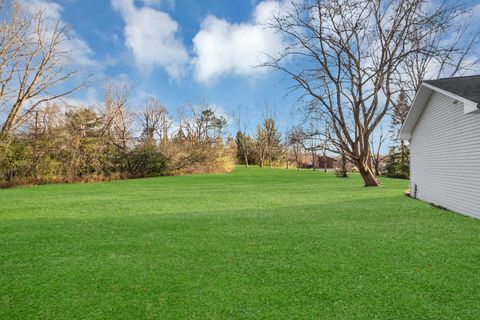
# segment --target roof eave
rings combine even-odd
[[[410,108],[405,120],[401,127],[399,132],[398,139],[403,140],[410,140],[412,131],[424,107],[429,100],[433,91],[434,90],[427,86],[425,86],[423,82],[416,94],[411,107]]]
[[[475,111],[479,108],[479,104],[478,103],[465,98],[455,94],[449,91],[444,90],[430,84],[424,82],[422,85],[450,97],[464,104],[464,114],[467,114]]]
[[[411,140],[411,135],[416,123],[422,112],[424,107],[428,102],[434,90],[435,91],[441,93],[458,101],[463,103],[464,114],[475,113],[480,113],[480,108],[479,104],[475,102],[462,97],[424,82],[423,81],[415,97],[411,107],[403,124],[398,135],[397,139],[404,140]]]

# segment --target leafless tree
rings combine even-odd
[[[462,76],[470,73],[479,71],[478,65],[479,61],[477,53],[479,49],[480,41],[480,32],[474,24],[479,23],[472,17],[476,13],[467,3],[446,10],[441,18],[440,23],[434,27],[427,33],[422,35],[423,30],[418,30],[414,37],[413,46],[417,48],[411,54],[406,57],[404,62],[399,67],[399,71],[395,75],[396,86],[400,88],[405,93],[408,105],[412,105],[415,94],[419,88],[423,80],[427,79],[432,80],[438,79],[444,77]]]
[[[186,138],[192,142],[197,142],[202,143],[206,142],[213,144],[222,139],[222,135],[227,124],[226,120],[223,116],[219,115],[215,112],[214,108],[206,104],[199,107],[189,105],[179,111],[181,127],[186,131]]]
[[[149,141],[154,141],[155,137],[153,136],[157,135],[158,139],[161,144],[167,143],[169,138],[169,131],[173,123],[169,116],[167,109],[157,100],[152,98],[147,100],[143,111],[141,114],[142,136],[144,140]]]
[[[133,113],[129,112],[127,109],[128,100],[131,93],[131,88],[129,84],[125,83],[110,83],[105,86],[104,101],[104,109],[101,115],[103,125],[102,130],[102,135],[106,141],[108,143],[116,147],[120,151],[125,154],[129,151],[132,141],[131,127],[133,123]]]
[[[0,132],[0,140],[5,141],[14,130],[25,123],[28,118],[33,115],[35,110],[42,104],[65,96],[77,90],[84,85],[84,81],[79,85],[70,85],[70,81],[77,75],[77,70],[72,68],[68,58],[71,53],[64,47],[64,42],[68,40],[68,34],[66,28],[59,21],[53,25],[47,20],[43,11],[39,10],[28,14],[17,2],[13,3],[5,18],[0,24],[0,99],[5,113],[5,117]]]
[[[366,186],[375,186],[380,185],[371,166],[370,140],[374,130],[392,107],[392,101],[397,94],[394,79],[401,65],[405,63],[408,57],[420,50],[417,43],[450,22],[456,11],[456,7],[452,7],[446,2],[426,11],[427,0],[319,0],[312,2],[292,2],[289,10],[274,17],[270,26],[290,41],[279,57],[274,57],[262,66],[283,71],[294,80],[299,88],[305,92],[305,97],[326,117],[328,125],[325,136],[334,147],[332,151],[340,151],[355,164],[362,176]]]
[[[290,130],[287,136],[287,145],[292,151],[297,169],[301,168],[300,167],[300,156],[301,156],[305,146],[305,133],[299,128],[293,128],[295,129]]]

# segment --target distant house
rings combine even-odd
[[[423,82],[416,96],[400,132],[399,138],[410,142],[411,154],[411,171],[410,175],[411,195],[425,201],[463,214],[480,218],[480,76],[449,78]]]
[[[300,167],[305,168],[313,168],[314,165],[316,169],[322,169],[333,170],[337,167],[338,163],[338,159],[327,156],[319,155],[315,155],[314,157],[314,161],[312,162],[311,156],[310,159],[301,163]],[[309,156],[306,157],[309,158]]]

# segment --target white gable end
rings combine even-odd
[[[476,107],[474,113],[465,113],[466,104],[446,94],[431,89],[429,97],[418,115],[414,124],[408,133],[411,147],[411,189],[412,195],[416,194],[417,198],[433,204],[438,205],[457,212],[480,218],[480,115],[476,111]]]
[[[463,109],[463,114],[471,114],[480,113],[480,107],[478,103],[469,100],[459,96],[426,83],[422,83],[414,99],[413,103],[411,107],[404,123],[400,131],[398,138],[402,140],[410,140],[413,128],[414,128],[419,118],[422,113],[425,106],[430,99],[433,93],[440,93],[444,95],[453,99],[455,103],[460,105]]]

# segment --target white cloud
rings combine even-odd
[[[193,39],[193,45],[195,56],[193,60],[196,80],[207,84],[212,82],[224,75],[229,74],[248,77],[260,73],[266,72],[265,68],[254,68],[271,56],[276,56],[286,46],[285,41],[281,35],[276,33],[266,25],[273,16],[282,13],[291,2],[287,0],[279,1],[268,0],[260,3],[256,6],[250,21],[245,23],[233,24],[223,19],[210,15],[202,22],[201,29]]]
[[[111,0],[112,7],[121,14],[125,22],[124,34],[125,38],[125,45],[132,51],[136,66],[142,70],[148,71],[157,65],[163,68],[174,78],[180,78],[189,59],[187,51],[182,41],[177,35],[179,27],[177,22],[166,13],[147,6],[137,8],[133,0]],[[144,3],[153,4],[157,2],[153,0],[144,0]]]
[[[69,61],[74,64],[80,66],[94,66],[98,64],[92,57],[94,53],[88,44],[77,34],[72,29],[68,29],[68,38],[61,43],[62,51],[68,52]],[[57,23],[63,26],[67,26],[69,24],[62,20],[62,15],[63,7],[58,3],[46,0],[21,0],[20,3],[23,10],[30,14],[33,14],[40,10],[43,14],[45,19],[46,26],[51,32]]]

